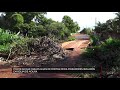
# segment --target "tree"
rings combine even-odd
[[[119,36],[120,32],[120,12],[116,13],[117,16],[113,19],[110,19],[105,22],[106,23],[100,23],[100,21],[97,25],[97,27],[96,25],[94,31],[100,36],[102,40],[108,39],[109,37],[116,38],[120,38]]]
[[[78,22],[72,22],[74,21],[70,18],[72,17],[70,17],[66,15],[65,15],[62,20],[62,24],[63,22],[64,24],[68,29],[70,33],[74,33],[78,31],[79,29],[80,31],[80,28],[78,24],[76,23]]]
[[[24,19],[22,15],[20,14],[13,14],[10,18],[10,27],[12,31],[12,32],[16,32],[16,33],[20,31],[21,27],[22,24],[23,26],[24,20]]]
[[[20,14],[13,14],[11,17],[11,23],[16,24],[23,24],[24,23],[24,19],[22,15]]]
[[[28,31],[30,33],[35,30],[38,30],[36,29],[40,26],[34,21],[31,21],[36,17],[40,17],[44,16],[45,12],[2,12],[2,14],[5,14],[1,16],[0,19],[0,26],[4,29],[9,29],[11,32],[16,33],[20,31],[22,33]],[[35,24],[31,24],[31,22],[33,23]],[[34,30],[31,30],[32,29]]]
[[[67,23],[57,22],[51,19],[51,18],[49,19],[44,16],[45,12],[1,12],[5,15],[0,16],[0,25],[3,29],[7,29],[11,31],[12,33],[16,33],[20,32],[21,35],[22,33],[25,37],[27,35],[29,37],[33,37],[48,36],[52,36],[58,39],[64,39],[71,35],[69,34],[72,32],[77,32],[75,31],[79,30],[79,26],[78,26],[77,22],[73,22],[73,20],[71,18],[65,21],[70,21]]]
[[[35,22],[38,24],[40,24],[44,26],[49,25],[54,22],[57,22],[51,19],[52,18],[49,19],[42,15],[43,16],[38,16],[35,18]]]
[[[51,23],[49,26],[48,24],[46,28],[47,32],[47,35],[50,36],[52,35],[56,38],[60,39],[64,39],[70,35],[68,29],[63,23],[59,22],[55,22]]]
[[[46,14],[46,12],[17,12],[20,14],[24,17],[24,21],[25,23],[29,23],[35,18],[41,17],[45,15],[43,14]]]
[[[45,12],[3,12],[1,13],[5,15],[3,16],[2,16],[6,22],[5,25],[8,26],[10,26],[10,19],[12,18],[10,18],[13,14],[17,14],[21,15],[24,19],[24,23],[29,23],[36,17],[40,17],[45,16],[43,15],[47,13]],[[10,27],[6,27],[8,28]]]
[[[116,16],[117,14],[116,18],[107,20],[105,23],[100,23],[100,21],[96,27],[95,26],[95,31],[101,33],[99,32],[104,32],[108,33],[106,32],[110,33],[108,32],[115,33],[120,33],[120,12],[116,13]]]
[[[90,28],[85,28],[79,33],[88,34],[90,35],[92,33],[92,29]]]

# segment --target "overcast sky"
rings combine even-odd
[[[95,25],[95,17],[97,22],[99,21],[101,22],[105,22],[106,20],[115,18],[116,17],[115,13],[117,12],[47,12],[47,13],[46,17],[49,18],[51,18],[56,21],[60,21],[61,22],[64,15],[66,15],[70,16],[73,20],[73,21],[78,23],[81,29],[81,30],[86,27],[91,27],[92,29]]]

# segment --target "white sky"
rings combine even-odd
[[[60,21],[61,22],[64,15],[66,15],[70,16],[73,20],[73,21],[78,23],[80,27],[81,30],[86,27],[94,28],[95,24],[95,17],[97,22],[99,22],[97,21],[104,22],[109,19],[112,19],[116,17],[115,13],[118,13],[116,12],[47,12],[47,13],[46,17],[49,18],[51,18],[56,21]]]

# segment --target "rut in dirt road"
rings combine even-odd
[[[73,48],[72,52],[71,50],[70,52],[68,60],[68,62],[70,65],[68,66],[75,67],[76,60],[78,60],[80,56],[81,52],[82,54],[83,49],[84,49],[88,46],[89,42],[89,40],[76,40],[73,42],[71,42],[66,45],[64,45],[64,42],[62,46],[64,46],[62,48],[64,49],[69,48]]]

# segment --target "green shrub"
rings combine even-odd
[[[91,45],[94,46],[98,44],[99,42],[99,37],[93,34],[91,34],[90,37]]]
[[[73,37],[68,37],[67,41],[72,41],[77,39]]]
[[[9,53],[11,48],[13,47],[13,45],[12,47],[13,43],[17,42],[17,44],[19,40],[23,40],[22,39],[18,34],[10,34],[6,29],[6,31],[2,29],[0,29],[0,53]]]
[[[29,50],[28,47],[29,38],[25,37],[26,38],[22,37],[20,39],[15,41],[10,45],[11,49],[11,55],[18,55],[23,54],[21,55],[26,54],[27,54]]]
[[[10,48],[10,44],[6,44],[8,45],[0,45],[0,53],[9,53]]]
[[[105,41],[105,42],[98,46],[94,46],[91,48],[86,49],[86,52],[84,53],[86,57],[91,58],[97,60],[101,63],[102,63],[111,67],[114,66],[120,66],[120,40],[117,40],[115,39],[110,38]]]

